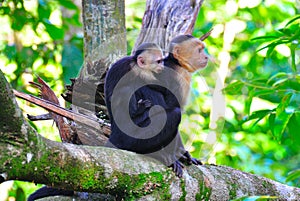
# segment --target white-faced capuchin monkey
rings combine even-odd
[[[166,91],[165,95],[165,99],[166,103],[170,109],[180,107],[182,110],[186,103],[188,98],[191,85],[191,77],[193,73],[200,69],[205,68],[208,62],[208,57],[205,51],[205,45],[201,40],[194,37],[190,35],[179,35],[171,40],[169,47],[169,54],[164,60],[165,72],[160,75],[161,76],[160,80],[170,83],[170,80],[175,80],[175,83],[173,82],[166,88],[171,89]],[[198,159],[192,158],[188,151],[185,150],[180,137],[176,137],[178,138],[175,153],[180,162],[183,162],[189,164],[201,165],[202,163]],[[209,32],[203,36],[204,39],[209,36],[210,32]],[[177,73],[169,73],[170,71],[166,69],[169,68]],[[177,91],[176,96],[170,91]],[[181,163],[180,165],[174,168],[183,167]],[[179,132],[177,136],[180,136]]]
[[[164,60],[164,66],[170,68],[176,71],[176,75],[175,79],[177,80],[177,85],[172,87],[177,87],[180,92],[180,98],[179,103],[182,108],[186,103],[189,95],[191,84],[191,77],[193,73],[200,69],[205,68],[208,62],[208,57],[205,51],[205,45],[201,40],[194,37],[190,35],[179,35],[171,40],[169,47],[169,54]],[[175,106],[177,102],[172,100],[168,104]]]

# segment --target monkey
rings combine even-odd
[[[202,69],[206,67],[208,62],[208,57],[204,50],[205,46],[203,42],[196,38],[191,35],[179,35],[171,40],[169,47],[169,54],[164,60],[165,67],[171,68],[177,72],[175,78],[172,78],[177,80],[177,84],[176,86],[180,92],[179,104],[182,106],[186,105],[187,100],[190,90],[191,82],[191,78],[192,74],[198,70]],[[177,106],[178,100],[172,100],[173,95],[168,97],[172,99],[170,99],[168,104],[173,104],[173,106]]]
[[[175,85],[173,82],[172,86],[168,86],[169,89],[173,87],[173,91],[178,91],[176,98],[168,91],[165,92],[165,97],[166,103],[170,108],[174,107],[175,108],[179,107],[182,109],[186,104],[187,100],[190,90],[191,82],[191,78],[192,74],[198,70],[202,69],[206,67],[208,62],[208,57],[204,50],[205,49],[205,45],[201,40],[196,38],[191,35],[179,35],[172,39],[169,45],[169,54],[164,60],[164,67],[175,71],[176,73],[171,74],[172,77],[170,78],[170,73],[162,74],[161,80],[168,80],[172,79],[175,80]],[[192,158],[188,151],[185,150],[180,138],[178,142],[177,150],[174,152],[184,154],[180,159],[188,164],[202,165],[202,163],[199,159]]]

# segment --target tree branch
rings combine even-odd
[[[1,181],[15,179],[26,181],[32,181],[60,188],[71,189],[79,191],[96,192],[100,192],[106,194],[117,195],[121,197],[135,199],[177,200],[181,199],[192,200],[227,200],[250,195],[268,195],[277,196],[279,200],[300,200],[300,188],[290,187],[268,179],[242,172],[226,167],[209,165],[197,166],[190,166],[186,168],[182,179],[175,177],[173,173],[162,164],[152,159],[145,156],[121,150],[116,150],[103,147],[97,147],[81,146],[50,141],[37,134],[27,123],[23,117],[21,112],[16,103],[13,93],[2,72],[0,70],[0,100],[2,104],[0,116],[1,117],[0,126],[0,169]]]

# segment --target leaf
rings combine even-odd
[[[66,8],[70,9],[71,10],[77,10],[78,8],[77,7],[72,1],[68,0],[60,0],[59,3]]]
[[[38,11],[38,13],[40,20],[49,19],[51,12],[50,8],[45,1],[41,0],[39,0]]]
[[[295,21],[299,19],[300,19],[300,15],[297,15],[297,16],[290,20],[285,26],[286,27],[287,27]]]
[[[268,109],[264,110],[260,110],[252,112],[253,113],[242,122],[244,123],[251,120],[256,119],[257,119],[259,120],[255,122],[255,124],[257,123],[265,117],[273,112],[275,110],[271,110]]]
[[[264,49],[269,48],[268,53],[267,51],[267,56],[271,56],[270,55],[276,46],[281,44],[285,44],[291,42],[290,40],[280,38],[276,40],[261,48],[256,51],[257,52],[258,52]]]
[[[22,9],[17,9],[13,12],[12,19],[12,23],[11,28],[14,30],[21,31],[24,26],[28,21],[29,20],[25,17],[29,14],[23,9],[25,8],[20,8]]]
[[[271,40],[277,39],[280,37],[278,36],[260,36],[258,37],[252,38],[251,41],[258,40],[270,41]]]
[[[289,78],[283,78],[285,79],[281,79],[275,82],[272,86],[273,87],[277,87],[279,85],[283,84],[285,82],[289,81]]]
[[[294,145],[297,148],[295,149],[299,149],[300,147],[300,138],[299,134],[300,122],[300,112],[295,112],[293,116],[291,118],[288,124],[288,132]]]
[[[286,111],[285,111],[277,115],[276,115],[273,128],[273,134],[275,138],[279,141],[281,140],[283,132],[284,132],[288,124],[290,119],[293,115],[294,114]]]
[[[291,57],[292,67],[292,71],[295,73],[297,73],[296,60],[296,50],[295,52],[296,48],[296,45],[292,45],[290,49],[291,49]]]
[[[288,74],[284,72],[280,72],[278,73],[277,73],[270,78],[268,79],[267,84],[268,84],[274,80],[275,79],[281,78],[284,77],[288,77]]]
[[[231,83],[224,89],[226,91],[224,92],[232,95],[240,94],[242,89],[245,85],[244,83],[238,80],[236,81],[235,81]]]
[[[275,122],[275,117],[276,117],[275,113],[271,113],[273,114],[270,114],[269,119],[269,126],[270,130],[272,130],[273,133],[273,129],[271,128],[274,128]]]
[[[245,113],[248,114],[250,113],[250,110],[254,94],[255,90],[256,89],[254,89],[250,91],[247,98],[245,102]]]
[[[44,24],[49,35],[53,40],[59,40],[64,38],[64,31],[63,29],[56,26],[52,24],[48,21],[45,20],[43,23]]]
[[[278,116],[285,111],[285,110],[288,106],[290,102],[293,95],[293,93],[289,93],[287,94],[282,98],[280,103],[279,104],[276,109],[276,116]]]
[[[287,110],[288,105],[289,106],[291,99],[293,95],[292,93],[288,93],[282,98],[280,103],[279,104],[276,109],[276,116],[274,120],[274,124],[271,128],[274,136],[277,140],[281,140],[282,135],[286,128],[290,120],[293,115],[294,111],[292,110]]]
[[[298,170],[295,170],[289,173],[286,179],[286,182],[292,181],[296,179],[300,179],[300,169],[296,169]]]
[[[274,94],[276,92],[275,89],[271,88],[269,89],[262,89],[256,90],[253,94],[254,97],[259,96],[271,94]]]

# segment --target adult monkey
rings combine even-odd
[[[171,40],[169,47],[169,54],[164,60],[165,66],[175,71],[176,73],[174,78],[176,80],[176,84],[173,86],[169,86],[169,88],[176,88],[179,92],[179,100],[175,100],[174,96],[170,95],[166,97],[169,107],[182,107],[186,105],[187,99],[189,95],[191,83],[191,77],[193,73],[200,69],[205,68],[208,62],[208,57],[204,50],[205,46],[202,40],[196,38],[191,35],[179,35]],[[166,77],[171,77],[168,75],[163,75]]]
[[[172,39],[169,45],[169,54],[164,60],[164,64],[166,68],[176,72],[175,74],[170,72],[169,70],[165,70],[163,74],[160,75],[162,80],[168,80],[172,79],[175,80],[175,85],[173,81],[172,86],[168,85],[168,89],[169,89],[173,89],[171,91],[178,91],[176,98],[171,94],[170,90],[165,91],[165,99],[167,104],[169,108],[175,108],[179,107],[183,109],[186,104],[189,95],[191,84],[191,77],[193,73],[200,69],[205,68],[208,62],[208,57],[205,51],[205,45],[203,42],[210,34],[212,30],[211,30],[198,39],[190,35],[179,35]],[[201,165],[202,163],[198,159],[192,158],[188,151],[185,150],[182,144],[181,140],[179,140],[176,152],[178,154],[184,154],[180,159],[185,162],[189,164]]]
[[[159,86],[163,83],[157,79],[157,75],[160,74],[164,67],[162,63],[162,51],[155,43],[144,43],[137,48],[135,55],[123,58],[112,65],[107,74],[105,84],[105,95],[106,103],[110,117],[112,131],[107,146],[110,147],[118,148],[142,154],[146,154],[159,160],[168,166],[172,167],[177,176],[182,176],[182,166],[177,157],[174,146],[177,146],[178,134],[178,128],[181,118],[181,111],[179,107],[170,107],[166,104],[164,90],[159,90],[164,86]],[[173,145],[168,147],[169,143]]]

